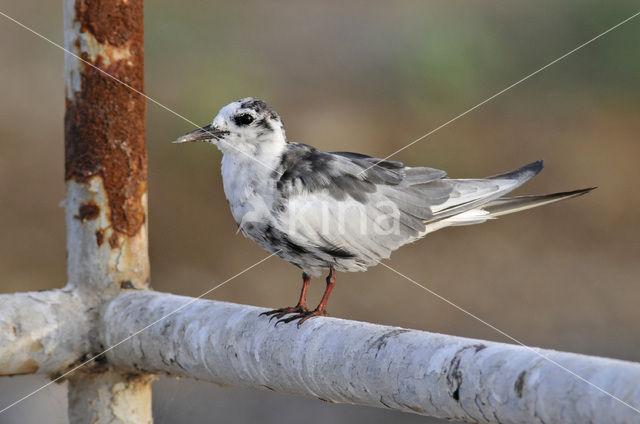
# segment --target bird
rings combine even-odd
[[[205,142],[213,144],[222,152],[221,170],[224,192],[240,232],[263,248],[302,270],[302,287],[297,305],[272,310],[260,314],[277,319],[276,324],[297,321],[298,327],[308,319],[327,315],[327,302],[336,282],[336,273],[362,271],[390,257],[391,252],[432,232],[446,227],[477,224],[502,216],[586,194],[596,187],[543,195],[505,196],[538,174],[544,168],[541,159],[512,171],[484,178],[449,179],[445,171],[423,166],[407,166],[400,162],[352,152],[329,152],[287,139],[282,119],[266,102],[248,96],[222,107],[211,123],[182,135],[173,143]],[[327,271],[325,291],[318,306],[311,310],[307,305],[306,298],[311,279]]]

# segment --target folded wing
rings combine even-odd
[[[453,218],[459,215],[470,222],[474,219],[481,223],[489,217],[483,217],[487,212],[475,212],[481,206],[496,200],[535,176],[542,168],[542,161],[535,162],[511,172],[483,179],[449,179],[444,171],[425,167],[405,167],[401,162],[387,161],[360,154],[345,152],[322,152],[305,145],[292,143],[291,151],[283,160],[278,189],[281,196],[274,205],[279,226],[293,242],[309,251],[304,260],[314,262],[299,265],[304,268],[333,266],[338,271],[363,270],[384,258],[388,258],[391,252],[404,244],[414,241],[441,224],[436,223],[449,220],[448,225],[461,225]]]

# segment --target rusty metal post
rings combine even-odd
[[[146,104],[143,96],[70,55],[65,55],[66,102],[65,127],[65,179],[67,183],[66,213],[67,233],[67,269],[69,286],[78,293],[93,313],[89,315],[90,328],[96,328],[100,311],[107,302],[123,290],[148,288],[149,275],[146,217],[147,159],[144,128]],[[88,62],[137,90],[143,91],[143,0],[64,0],[64,40],[66,48]],[[69,415],[71,422],[151,423],[151,387],[149,375],[121,374],[96,361],[70,376]],[[96,354],[104,349],[97,339],[95,330],[89,333],[89,347]]]

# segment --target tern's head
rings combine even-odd
[[[224,152],[237,150],[248,151],[254,150],[265,144],[284,144],[286,140],[282,121],[276,112],[263,101],[249,97],[231,103],[223,107],[210,124],[190,132],[177,139],[173,143],[181,143],[197,141],[205,141],[215,144]]]

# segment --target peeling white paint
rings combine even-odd
[[[108,199],[100,176],[94,176],[86,183],[77,183],[71,180],[67,182],[66,216],[67,234],[67,273],[69,277],[69,284],[82,291],[84,295],[98,303],[119,293],[121,281],[129,281],[135,288],[142,288],[146,286],[149,276],[149,263],[147,247],[147,228],[145,222],[136,236],[126,236],[115,233],[111,225]],[[101,209],[96,219],[82,221],[78,216],[81,205],[89,203],[94,204]],[[141,200],[146,211],[147,199],[146,193]],[[102,233],[102,244],[98,243],[98,232]]]
[[[98,319],[101,307],[120,292],[122,283],[126,282],[135,288],[146,288],[149,276],[146,223],[135,236],[120,235],[111,227],[109,203],[101,176],[97,175],[82,183],[67,181],[66,217],[67,231],[67,259],[68,287],[83,299],[83,306],[86,313],[84,318],[90,326],[81,337],[88,346],[85,351],[93,355],[103,349],[97,338]],[[91,364],[71,376],[69,388],[69,417],[71,423],[93,422],[98,423],[151,423],[151,384],[148,376],[136,376],[91,370]],[[80,212],[82,205],[97,205],[99,212],[87,219],[82,219]],[[103,233],[101,244],[97,235],[98,231]],[[145,210],[147,206],[145,194],[142,200]],[[110,244],[112,237],[115,242]]]
[[[76,49],[79,42],[80,26],[75,20],[75,0],[63,0],[63,19],[64,41],[64,49],[77,55],[81,53]],[[75,57],[67,53],[64,56],[66,99],[73,100],[75,94],[81,90],[81,81],[80,74],[82,67],[81,62]]]
[[[0,375],[27,374],[35,373],[52,374],[61,372],[87,352],[89,343],[86,336],[90,327],[87,317],[86,308],[81,298],[68,288],[55,290],[0,295]]]
[[[84,374],[69,379],[69,418],[70,422],[101,424],[152,424],[151,395],[151,386],[152,376],[137,376],[121,374],[114,372],[106,372],[98,374]]]
[[[129,47],[119,47],[113,46],[108,43],[101,43],[91,34],[87,32],[82,32],[80,35],[80,46],[81,51],[87,53],[89,56],[89,61],[95,64],[98,58],[100,59],[104,67],[109,66],[112,62],[131,58],[131,53]]]
[[[128,59],[126,64],[133,67],[132,56],[129,46],[120,47],[114,46],[108,43],[101,43],[90,33],[85,31],[81,31],[81,25],[76,21],[75,8],[76,0],[63,0],[64,18],[64,48],[81,58],[81,53],[85,53],[89,56],[88,61],[95,65],[100,62],[101,69],[109,66],[114,62]],[[83,68],[82,63],[79,59],[67,53],[64,57],[65,69],[65,74],[66,96],[68,100],[73,100],[76,94],[81,91],[81,73]]]

